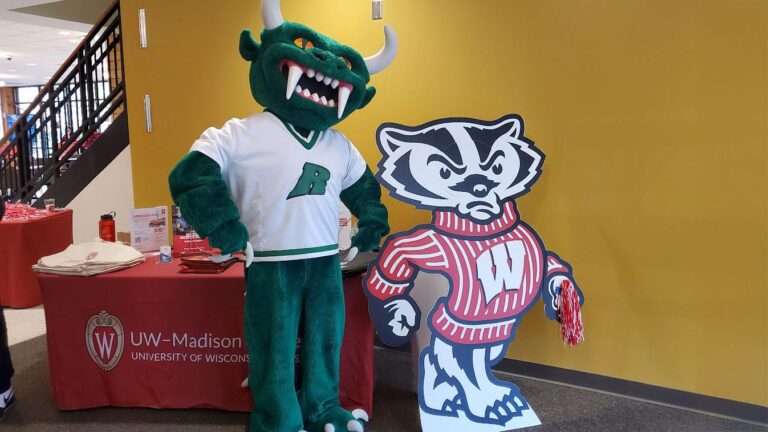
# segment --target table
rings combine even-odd
[[[39,279],[44,299],[50,372],[55,404],[58,409],[69,410],[106,406],[164,408],[214,408],[233,411],[250,411],[252,403],[250,392],[239,385],[247,374],[248,356],[243,335],[244,273],[242,264],[235,265],[220,275],[178,274],[178,259],[169,264],[158,263],[155,256],[143,264],[123,271],[90,277],[63,276],[40,274]],[[373,328],[367,313],[367,301],[362,290],[362,274],[344,278],[347,319],[342,351],[340,400],[346,409],[362,408],[371,414],[373,389]]]
[[[72,210],[66,209],[41,218],[25,221],[0,221],[0,305],[16,308],[23,308],[36,306],[42,303],[40,288],[35,274],[31,268],[40,258],[60,252],[67,248],[73,241],[73,215]]]

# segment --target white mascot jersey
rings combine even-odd
[[[193,145],[190,151],[198,151],[215,161],[220,167],[231,196],[240,211],[240,220],[248,230],[253,247],[255,261],[285,261],[332,255],[338,253],[339,194],[361,178],[366,169],[366,164],[359,152],[343,134],[331,129],[319,132],[311,131],[309,137],[303,137],[291,126],[268,111],[245,118],[228,120],[221,129],[208,128]]]

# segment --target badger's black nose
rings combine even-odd
[[[480,174],[473,174],[468,176],[463,180],[450,188],[451,190],[469,193],[476,197],[481,198],[487,196],[491,190],[495,188],[499,183],[495,182]]]

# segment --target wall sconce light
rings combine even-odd
[[[139,32],[140,40],[140,48],[147,48],[148,45],[147,40],[147,35],[146,18],[145,9],[138,9]]]
[[[378,20],[382,19],[383,13],[383,11],[382,0],[372,0],[372,19],[374,20]]]

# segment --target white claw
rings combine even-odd
[[[302,76],[303,72],[302,68],[297,65],[290,65],[289,72],[287,80],[286,93],[286,99],[289,100],[294,92],[298,82]]]
[[[334,78],[331,84],[332,88],[335,89],[339,86],[339,80],[335,79]]]
[[[347,264],[353,260],[357,255],[359,251],[360,250],[356,247],[351,247],[343,258],[343,264]],[[360,410],[361,411],[367,416],[364,411]]]
[[[209,260],[215,263],[220,263],[228,260],[231,259],[231,254],[223,254],[225,255],[221,255],[215,256],[213,255],[209,256]]]
[[[241,388],[245,388],[249,387],[249,385],[248,381],[249,377],[246,377],[242,382],[240,385]]]
[[[347,102],[351,93],[351,86],[345,86],[340,86],[338,92],[338,108],[337,115],[340,120],[343,115]]]
[[[306,73],[309,78],[313,78],[315,76],[316,72],[316,71],[312,69],[308,69],[306,72]]]
[[[369,422],[369,417],[366,411],[362,409],[359,408],[355,409],[350,413],[358,420],[362,420],[365,422]]]
[[[353,432],[364,432],[364,429],[361,423],[356,420],[351,420],[347,423],[347,427],[348,431]]]
[[[335,432],[335,427],[332,425],[334,424],[327,423],[324,427],[324,432]]]
[[[245,253],[245,267],[248,268],[252,263],[254,259],[254,252],[252,244],[249,242],[247,242]]]
[[[331,83],[332,79],[331,77],[326,76],[323,81],[323,82],[325,85],[329,85]]]

